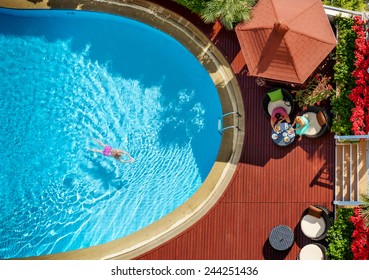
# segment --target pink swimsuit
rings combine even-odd
[[[110,156],[111,152],[113,148],[110,146],[106,145],[104,148],[103,153],[105,156]]]

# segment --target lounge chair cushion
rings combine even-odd
[[[314,244],[308,244],[303,247],[299,254],[299,259],[302,260],[324,260],[325,256],[325,254],[320,247]]]
[[[278,107],[280,107],[284,108],[288,115],[289,113],[290,115],[292,109],[291,104],[287,101],[282,100],[284,99],[273,102],[269,102],[267,109],[270,116],[271,115],[272,115],[273,110]]]
[[[281,100],[283,100],[283,94],[281,89],[279,89],[269,92],[268,93],[268,94],[270,98],[271,102],[275,102]]]
[[[319,111],[317,115],[317,120],[320,126],[322,126],[326,124],[326,119],[324,114],[322,113],[324,112]]]
[[[310,238],[317,238],[321,236],[322,236],[325,231],[326,227],[326,224],[323,218],[317,218],[311,215],[306,215],[302,218],[301,223],[301,229],[305,236],[309,237]]]
[[[308,215],[311,215],[317,218],[320,218],[322,214],[322,210],[312,205],[310,205],[308,209]]]

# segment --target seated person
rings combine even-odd
[[[308,119],[308,115],[306,114],[302,115],[304,116],[297,116],[294,121],[292,125],[292,127],[296,124],[295,133],[299,135],[299,140],[301,140],[303,135],[305,135],[309,129],[310,125],[310,123]]]
[[[285,121],[289,123],[291,122],[288,114],[284,108],[282,107],[277,107],[272,111],[270,123],[273,129],[274,129],[275,125],[280,123],[283,121]]]

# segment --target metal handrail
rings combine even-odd
[[[224,117],[229,115],[236,114],[239,116],[237,117],[241,117],[241,115],[237,112],[228,112],[230,113],[226,113],[221,116],[220,117],[220,118],[224,118]]]
[[[240,129],[238,126],[234,125],[232,126],[228,126],[224,128],[223,128],[220,130],[218,131],[222,134],[223,131],[233,128],[237,128],[239,131]]]
[[[237,112],[229,112],[224,114],[218,118],[218,131],[221,135],[223,132],[224,131],[233,128],[240,130],[239,126],[237,125],[233,125],[225,127],[223,127],[223,121],[224,117],[232,115],[238,115],[236,116],[241,117],[241,114]]]

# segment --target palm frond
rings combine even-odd
[[[227,29],[233,29],[234,25],[240,22],[250,20],[251,16],[251,8],[256,4],[257,0],[212,0],[207,2],[202,16],[203,20],[207,23],[215,22],[218,18]]]

